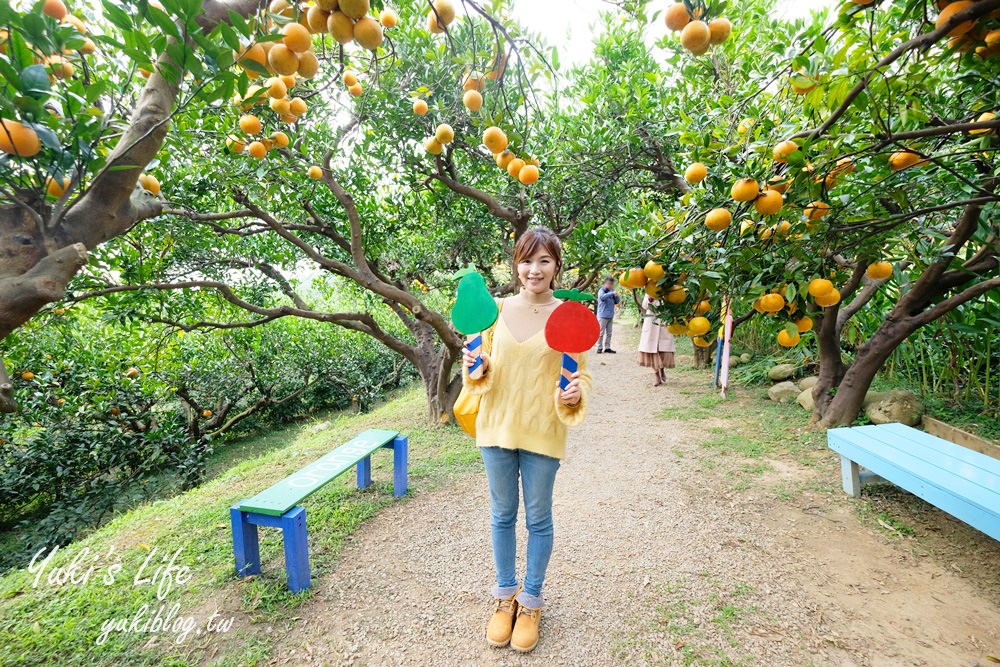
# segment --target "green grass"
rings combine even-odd
[[[94,575],[87,581],[33,584],[35,575],[22,568],[0,576],[0,639],[6,661],[25,665],[160,665],[198,663],[255,665],[272,658],[268,633],[258,632],[253,623],[281,624],[311,593],[291,594],[286,590],[279,530],[261,529],[262,576],[239,580],[233,573],[229,513],[231,504],[258,492],[368,428],[388,428],[406,433],[410,439],[410,494],[438,486],[477,468],[479,457],[473,442],[456,427],[429,427],[423,394],[415,389],[367,415],[330,414],[328,428],[310,433],[310,424],[298,424],[258,438],[248,439],[217,453],[211,469],[213,478],[191,491],[166,500],[147,503],[119,516],[87,537],[57,551],[47,572],[69,565],[74,557],[84,559],[85,568],[94,565]],[[392,457],[386,452],[372,456],[374,485],[365,491],[357,491],[353,474],[344,474],[305,501],[310,530],[310,560],[314,577],[328,573],[335,565],[345,538],[367,519],[395,501],[391,495]],[[151,605],[151,617],[162,603],[179,605],[178,617],[195,615],[199,629],[218,605],[235,611],[241,618],[225,636],[192,635],[182,644],[173,643],[174,634],[161,634],[147,647],[154,635],[134,632],[110,633],[105,643],[95,644],[105,619],[132,618],[145,603]],[[176,583],[161,603],[154,586],[132,583],[145,558],[154,555],[146,574],[160,564],[161,555],[177,553],[177,566],[190,568],[190,582]],[[111,584],[101,580],[114,567],[119,568]]]

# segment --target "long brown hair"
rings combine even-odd
[[[550,284],[550,289],[554,289],[561,273],[562,265],[562,253],[561,242],[557,235],[550,229],[542,225],[528,230],[518,239],[513,252],[513,257],[515,268],[515,276],[517,272],[517,266],[521,261],[531,257],[541,248],[545,250],[553,259],[556,263],[556,271]]]

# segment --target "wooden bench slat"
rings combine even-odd
[[[898,423],[855,427],[864,432],[878,433],[880,438],[887,435],[913,442],[920,446],[927,447],[946,454],[956,460],[972,465],[993,475],[1000,476],[1000,460],[918,429]]]
[[[239,506],[242,511],[279,516],[298,504],[312,493],[356,464],[360,461],[396,438],[399,432],[373,429],[364,432],[302,469],[280,481],[253,497],[243,501]]]
[[[977,452],[967,452],[978,455],[980,460],[965,456],[959,457],[954,450],[961,447],[914,429],[911,435],[885,429],[865,431],[863,435],[877,440],[882,447],[903,452],[920,459],[933,466],[950,471],[971,483],[976,484],[989,491],[1000,491],[1000,462]]]
[[[828,433],[831,448],[885,478],[877,467],[881,461],[904,469],[912,477],[932,483],[943,491],[962,496],[982,508],[1000,516],[1000,490],[982,487],[949,470],[942,469],[901,449],[881,447],[882,443],[863,433],[857,433],[853,428],[831,429]],[[871,467],[855,456],[863,456],[875,463],[876,467]]]

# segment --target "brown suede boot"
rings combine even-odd
[[[486,634],[486,639],[489,645],[495,647],[503,647],[510,643],[516,614],[518,610],[518,603],[515,599],[521,588],[509,597],[501,598],[495,598],[495,610],[488,623]]]
[[[520,605],[517,610],[516,619],[510,642],[511,649],[521,652],[531,652],[538,644],[541,609],[534,609]]]

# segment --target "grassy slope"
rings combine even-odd
[[[75,556],[84,558],[76,583],[47,583],[44,576],[34,587],[35,575],[21,569],[0,577],[0,664],[120,665],[183,664],[210,658],[211,639],[197,640],[194,634],[183,644],[174,644],[174,633],[159,636],[138,632],[112,633],[101,646],[95,642],[106,619],[133,617],[144,604],[150,605],[149,619],[164,602],[167,609],[179,603],[178,616],[194,616],[200,628],[213,611],[212,600],[222,594],[238,595],[237,607],[257,620],[291,612],[309,594],[291,595],[285,588],[280,534],[278,530],[261,529],[262,576],[238,581],[234,575],[229,522],[229,506],[297,470],[367,428],[389,428],[410,436],[410,493],[421,493],[475,467],[479,457],[472,441],[456,427],[434,428],[427,425],[422,392],[410,391],[367,415],[339,416],[328,428],[317,430],[314,423],[301,424],[232,445],[241,456],[225,471],[196,489],[171,499],[150,503],[123,514],[88,537],[58,551],[45,574],[69,565]],[[364,520],[391,503],[392,456],[387,451],[373,456],[373,486],[361,493],[355,489],[353,471],[340,477],[304,502],[309,519],[312,574],[317,577],[332,569],[343,540]],[[179,550],[177,565],[190,567],[191,581],[175,585],[161,602],[154,585],[133,583],[145,558],[154,554],[143,576],[150,577],[163,557]],[[239,642],[240,628],[237,624],[225,641],[239,641],[237,654],[223,659],[223,664],[250,662],[267,654],[267,640],[251,636]],[[115,563],[122,566],[113,583],[107,586],[101,579]],[[80,581],[91,564],[97,566],[87,584]]]

